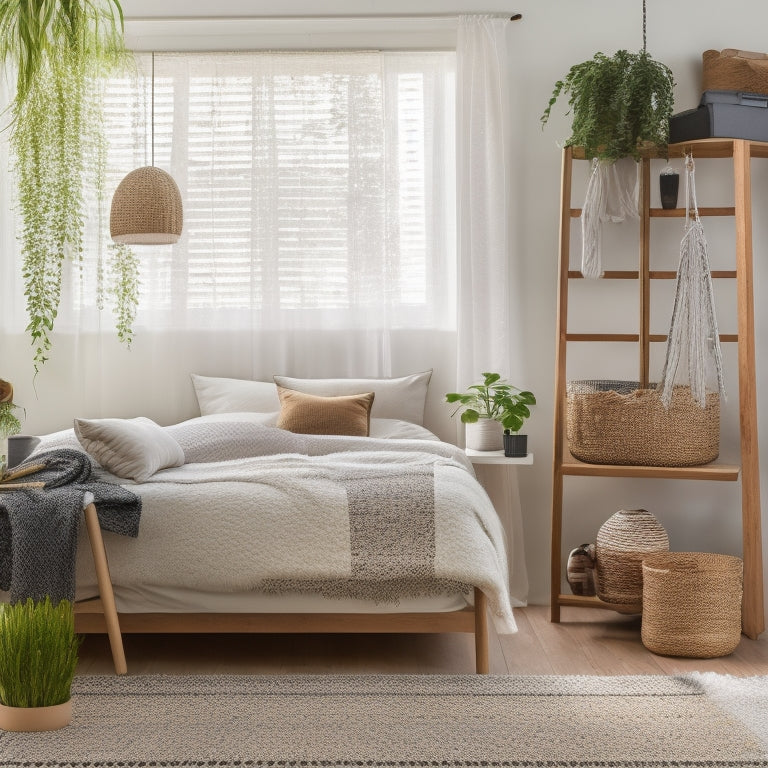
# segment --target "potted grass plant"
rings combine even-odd
[[[71,686],[75,671],[81,639],[74,631],[74,613],[72,604],[66,599],[54,606],[47,596],[43,601],[28,600],[0,606],[0,728],[10,731],[38,731],[62,728],[70,723],[72,715]]]
[[[461,411],[461,421],[467,426],[466,437],[466,447],[475,450],[498,450],[505,446],[505,455],[514,455],[507,452],[505,443],[521,441],[506,441],[504,437],[526,437],[517,434],[530,414],[529,406],[537,402],[532,392],[520,389],[502,378],[500,374],[495,372],[484,372],[483,381],[469,386],[465,393],[446,393],[446,402],[458,405],[451,416]]]

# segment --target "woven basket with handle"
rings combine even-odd
[[[568,382],[566,396],[567,436],[571,453],[576,458],[587,463],[625,465],[664,466],[674,467],[702,465],[715,460],[719,453],[720,417],[720,400],[718,393],[707,393],[705,407],[701,408],[691,396],[690,388],[686,386],[675,387],[671,406],[666,410],[656,389],[640,389],[637,381],[579,380]]]
[[[741,609],[743,574],[743,561],[738,557],[719,554],[683,552],[667,552],[648,556],[643,561],[643,613],[641,634],[643,644],[652,652],[662,655],[698,658],[711,658],[727,655],[733,652],[739,644],[741,635]]]

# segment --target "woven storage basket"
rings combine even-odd
[[[703,66],[703,91],[717,90],[736,91],[764,94],[768,94],[768,54],[730,49],[725,49],[721,51],[707,50],[702,54]]]
[[[566,395],[567,436],[572,455],[583,462],[602,464],[660,466],[694,466],[709,463],[719,455],[720,402],[718,393],[707,393],[705,407],[701,408],[692,397],[688,386],[675,387],[671,407],[666,409],[655,389],[639,389],[638,381],[580,380],[568,382]]]
[[[620,612],[631,613],[641,613],[643,606],[643,580],[642,564],[645,557],[651,554],[669,551],[669,541],[666,531],[653,514],[643,509],[618,511],[607,520],[598,531],[595,550],[595,574],[597,595],[602,600],[622,607]]]
[[[660,655],[705,658],[719,657],[732,653],[740,643],[743,564],[741,559],[733,556],[705,553],[670,552],[648,556],[643,563],[643,611],[641,635],[643,643],[649,650]]]

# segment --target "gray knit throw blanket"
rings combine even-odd
[[[59,449],[38,453],[15,469],[34,464],[44,464],[45,468],[27,476],[23,480],[45,482],[44,489],[4,491],[0,494],[0,589],[10,592],[11,603],[30,598],[41,601],[47,594],[55,604],[63,599],[74,600],[77,536],[80,519],[88,494],[92,495],[102,529],[133,537],[138,535],[142,499],[120,485],[91,479],[93,464],[86,453],[72,449]]]

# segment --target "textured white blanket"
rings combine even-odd
[[[143,510],[139,537],[133,541],[106,536],[113,583],[128,587],[169,585],[219,593],[254,590],[270,592],[305,591],[334,596],[365,597],[381,603],[396,600],[398,593],[408,597],[479,588],[486,594],[499,631],[516,631],[509,599],[504,531],[492,505],[461,449],[438,441],[302,436],[251,423],[197,424],[170,428],[192,463],[158,472],[147,482],[128,486],[142,497]],[[228,460],[211,461],[217,454]]]

